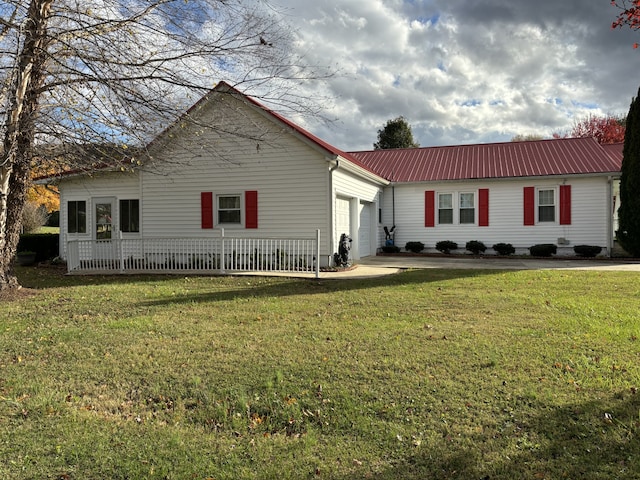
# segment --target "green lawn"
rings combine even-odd
[[[18,270],[24,286],[37,290],[34,295],[0,302],[0,479],[316,479],[634,479],[640,475],[640,288],[640,274],[627,272],[499,271],[423,270],[369,280],[327,281],[248,277],[64,277],[54,270],[30,268]]]
[[[59,233],[59,227],[53,227],[43,226],[39,228],[37,233],[41,233],[42,234],[47,233],[49,234],[54,233]]]

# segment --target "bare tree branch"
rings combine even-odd
[[[177,118],[190,122],[195,118],[180,116],[189,106],[221,80],[243,88],[272,106],[308,115],[318,115],[319,105],[294,92],[296,85],[332,75],[326,69],[307,64],[304,59],[293,54],[293,35],[276,8],[261,0],[105,0],[98,2],[83,2],[78,0],[7,0],[0,7],[0,113],[5,119],[0,131],[4,139],[0,162],[0,289],[10,283],[9,264],[15,250],[15,228],[19,223],[25,188],[31,169],[45,165],[50,168],[61,161],[68,166],[89,170],[97,164],[119,164],[128,151],[139,153],[154,136]],[[223,121],[201,127],[225,132]],[[237,135],[262,135],[258,132],[232,132]]]

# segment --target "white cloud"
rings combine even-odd
[[[417,141],[424,145],[436,145],[508,140],[516,134],[536,133],[549,136],[554,132],[569,129],[575,121],[591,113],[626,113],[631,97],[635,94],[638,81],[624,72],[639,71],[640,53],[632,49],[633,32],[611,31],[610,26],[616,12],[607,2],[585,6],[583,1],[527,0],[487,0],[473,4],[443,0],[348,0],[282,0],[292,16],[287,19],[298,29],[297,49],[314,63],[338,66],[341,74],[325,82],[326,92],[336,100],[326,115],[340,119],[333,127],[310,123],[306,127],[342,149],[369,149],[376,139],[377,131],[389,119],[403,114],[412,126]]]

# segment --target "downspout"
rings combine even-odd
[[[392,183],[392,227],[395,226],[396,222],[395,221],[395,183]]]
[[[330,231],[329,240],[330,252],[338,252],[335,244],[335,239],[334,230],[335,226],[334,217],[334,197],[333,176],[333,172],[340,167],[340,163],[338,157],[335,160],[335,165],[329,169],[329,214],[330,218],[329,233]],[[329,254],[327,266],[331,266],[331,254]]]
[[[391,179],[390,179],[392,187],[392,228],[395,227],[396,223],[395,218],[395,189],[394,172],[392,169],[391,175]]]
[[[613,227],[614,223],[613,218],[614,213],[613,198],[613,179],[609,175],[607,185],[607,211],[608,209],[607,218],[607,248],[608,256],[610,259],[613,255],[614,237]]]

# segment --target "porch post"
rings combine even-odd
[[[224,228],[221,228],[220,243],[220,250],[221,254],[220,265],[220,273],[223,274],[225,273],[225,239]]]
[[[315,272],[315,278],[317,279],[319,278],[320,268],[320,229],[316,229],[316,251]]]
[[[117,248],[119,253],[120,261],[120,272],[122,275],[125,271],[124,258],[124,254],[122,246],[122,240],[123,238],[122,231],[118,232],[117,244]]]

